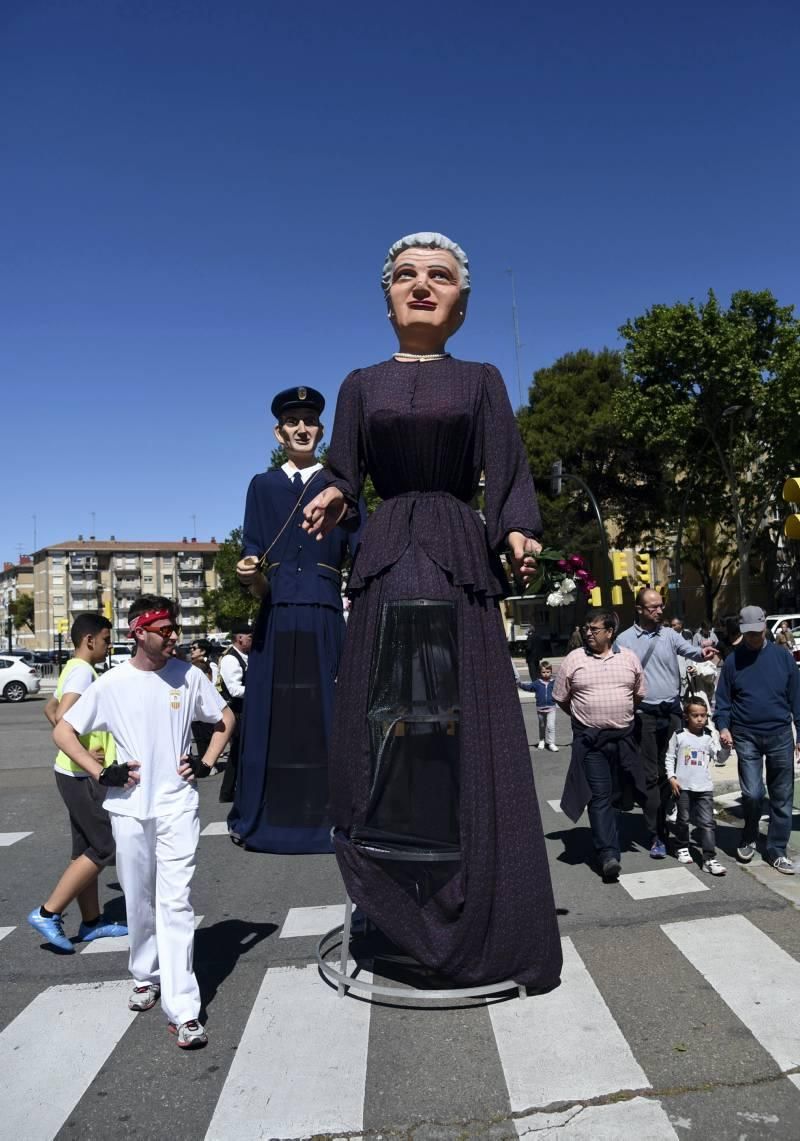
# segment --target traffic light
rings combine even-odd
[[[616,581],[622,580],[627,578],[629,574],[629,559],[626,551],[618,550],[611,551],[612,571],[612,578]]]
[[[623,594],[622,587],[618,585],[613,585],[611,592],[611,600],[612,606],[623,606]]]
[[[602,606],[602,592],[600,587],[596,585],[590,592],[590,605],[595,608],[598,608]]]
[[[800,477],[792,477],[787,479],[783,487],[782,496],[784,500],[795,505],[800,505]],[[787,538],[795,540],[800,539],[800,513],[794,513],[787,517],[784,524],[784,533]]]
[[[635,569],[637,584],[640,588],[651,586],[651,555],[647,552],[637,552],[635,556]]]

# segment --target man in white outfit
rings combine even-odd
[[[116,866],[126,899],[130,947],[129,967],[135,983],[128,1007],[139,1012],[149,1009],[160,999],[171,1030],[182,1050],[203,1047],[208,1040],[199,1020],[201,998],[192,965],[195,920],[189,896],[199,834],[198,795],[194,779],[209,774],[233,730],[234,717],[204,673],[173,656],[178,634],[172,601],[148,594],[134,601],[129,610],[130,632],[137,646],[131,661],[105,674],[80,697],[54,729],[54,740],[67,756],[108,789],[104,805],[111,819],[116,847]],[[81,743],[78,735],[97,730],[111,732],[117,745],[117,762],[104,768]],[[205,721],[216,726],[203,760],[189,756],[192,721]]]

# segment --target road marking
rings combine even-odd
[[[338,998],[335,991],[321,980],[315,964],[301,968],[281,967],[267,970],[206,1135],[206,1141],[251,1141],[271,1137],[291,1139],[320,1134],[362,1131],[370,1018],[370,1004],[349,998]]]
[[[598,1106],[573,1106],[567,1111],[549,1114],[533,1114],[515,1121],[518,1137],[535,1137],[536,1141],[618,1141],[623,1137],[637,1137],[651,1141],[678,1141],[678,1136],[660,1102],[642,1098],[635,1098],[625,1102]]]
[[[563,810],[560,806],[560,800],[548,800],[547,803],[552,809],[555,813],[563,814]]]
[[[545,995],[494,1004],[488,1008],[507,1085],[512,1111],[518,1112],[528,1107],[607,1095],[620,1090],[650,1088],[650,1084],[571,940],[563,938],[564,966],[560,987]]]
[[[800,1036],[797,1031],[795,1013],[800,1006],[800,964],[741,914],[722,917],[666,924],[661,928],[688,960],[704,977],[783,1070],[800,1065]]]
[[[80,952],[82,954],[91,954],[130,951],[129,936],[121,936],[119,937],[105,938],[97,939],[86,944]],[[195,915],[194,923],[197,930],[204,917],[203,915]]]
[[[17,928],[14,926],[9,926],[7,927],[0,927],[0,940],[3,939]]]
[[[345,904],[290,908],[278,938],[289,938],[318,935],[322,935],[338,925],[344,924]]]
[[[0,1117],[4,1136],[24,1138],[28,1141],[52,1141],[136,1016],[127,1006],[130,980],[93,984],[63,985],[51,987],[39,994],[0,1035],[0,1072],[4,1076],[0,1094]]]
[[[626,874],[619,877],[619,883],[629,894],[635,900],[663,897],[710,890],[708,885],[702,882],[686,867],[672,867],[646,872]]]
[[[24,831],[22,832],[16,832],[0,833],[0,846],[10,846],[33,834],[31,831]]]
[[[219,821],[208,824],[200,833],[201,836],[220,836],[218,835],[229,836],[229,831],[227,821]]]

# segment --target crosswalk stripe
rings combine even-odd
[[[562,941],[564,960],[561,986],[549,994],[491,1005],[489,1010],[498,1050],[505,1075],[512,1111],[518,1112],[530,1107],[597,1097],[623,1090],[649,1088],[650,1084],[571,940],[565,937]]]
[[[23,831],[21,832],[12,832],[0,833],[0,846],[10,846],[33,834],[31,831]]]
[[[51,1141],[122,1037],[136,1015],[126,1007],[130,981],[115,981],[98,984],[61,985],[49,988],[38,995],[0,1035],[0,1071],[4,1079],[0,1093],[0,1119],[4,1136],[23,1138],[27,1141]]]
[[[17,928],[14,926],[9,926],[7,927],[0,927],[0,940],[3,939]]]
[[[114,938],[103,938],[92,941],[86,944],[80,952],[82,954],[92,954],[130,951],[129,936],[121,936]],[[204,917],[203,915],[195,915],[194,921],[195,929],[199,927]]]
[[[322,935],[338,925],[344,923],[345,906],[343,904],[290,908],[278,938],[292,938],[305,936]]]
[[[642,1098],[635,1098],[625,1102],[594,1106],[573,1106],[567,1111],[549,1114],[533,1114],[515,1122],[518,1136],[523,1138],[535,1136],[536,1141],[615,1141],[625,1137],[637,1137],[645,1141],[678,1141],[678,1137],[659,1101]]]
[[[650,871],[620,875],[619,883],[634,900],[665,897],[674,895],[709,891],[708,885],[702,882],[687,867],[670,867]]]
[[[228,825],[226,821],[217,821],[208,824],[200,833],[201,836],[225,836],[229,835]]]
[[[800,964],[741,914],[679,922],[662,925],[662,930],[695,968],[700,972],[783,1070],[800,1065],[800,1037],[796,1025],[795,1013],[800,1005]]]
[[[253,1141],[267,1137],[300,1138],[320,1134],[362,1130],[370,1018],[370,1004],[340,997],[321,980],[315,964],[303,968],[281,967],[267,970],[206,1135],[206,1141]]]

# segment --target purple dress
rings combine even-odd
[[[558,984],[562,960],[556,915],[525,730],[497,600],[508,590],[499,557],[508,531],[539,532],[540,518],[530,473],[502,377],[492,365],[447,359],[427,362],[388,362],[350,373],[341,387],[327,466],[353,509],[367,473],[384,501],[367,522],[350,578],[351,615],[337,686],[329,765],[336,854],[349,895],[385,935],[422,964],[464,987],[508,979],[544,990]],[[370,727],[379,649],[389,609],[422,599],[454,614],[453,656],[457,666],[457,698],[446,697],[458,722],[457,768],[460,863],[439,868],[421,889],[413,890],[395,862],[372,859],[354,839],[365,826],[375,789],[376,749]],[[486,526],[471,505],[484,472]]]

